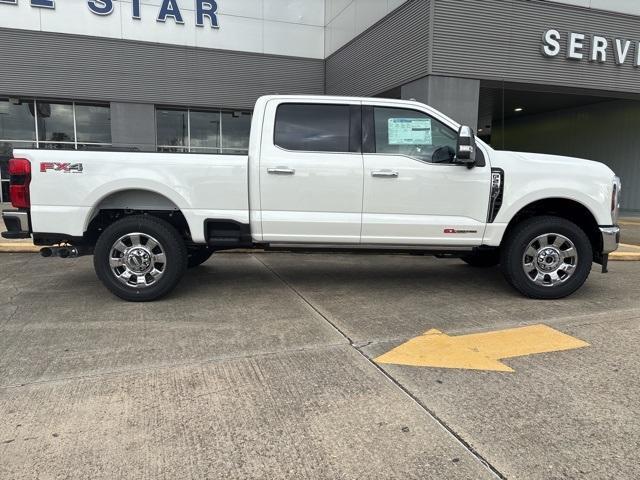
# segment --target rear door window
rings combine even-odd
[[[347,105],[315,104],[285,104],[279,106],[276,114],[274,140],[275,145],[288,150],[315,152],[350,152],[350,125],[351,107]]]

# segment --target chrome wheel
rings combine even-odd
[[[155,284],[164,274],[166,267],[166,257],[164,248],[155,238],[143,233],[130,233],[119,238],[112,246],[110,250],[109,263],[113,275],[123,284],[130,287],[144,288]]]
[[[549,233],[537,237],[528,244],[522,259],[522,266],[528,279],[539,286],[553,287],[564,283],[572,277],[578,264],[578,254],[573,242],[566,237],[556,233]]]

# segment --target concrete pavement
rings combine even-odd
[[[621,236],[622,242],[625,243],[635,245],[640,245],[640,216],[629,216],[621,218],[620,222],[622,231]]]
[[[640,389],[637,379],[638,355],[634,353],[640,334],[640,314],[605,314],[553,320],[545,322],[566,333],[589,342],[591,346],[583,349],[522,357],[505,362],[517,372],[510,374],[456,370],[420,369],[397,366],[384,366],[385,370],[411,392],[439,418],[462,436],[506,478],[546,479],[635,479],[640,475],[640,467],[635,459],[640,438],[640,423],[636,419],[639,412],[637,397]],[[365,348],[368,355],[373,356],[395,345],[382,343]]]
[[[0,461],[0,478],[470,478],[637,478],[640,474],[634,446],[640,441],[637,370],[640,365],[640,304],[633,290],[640,280],[637,262],[614,263],[608,276],[593,272],[584,289],[564,301],[541,302],[524,299],[507,286],[497,269],[475,270],[458,261],[415,256],[264,254],[217,254],[203,266],[188,273],[174,295],[152,304],[128,304],[115,299],[97,282],[89,258],[62,260],[23,254],[0,255]],[[434,327],[451,335],[487,331],[541,322],[590,343],[590,347],[505,360],[516,373],[481,372],[377,364],[371,359]]]
[[[190,273],[172,299],[151,304],[129,304],[116,300],[97,283],[88,258],[54,262],[31,255],[8,254],[1,257],[0,319],[0,478],[168,478],[414,478],[492,478],[492,472],[404,392],[387,379],[334,328],[257,259],[249,255],[219,255],[206,266]]]

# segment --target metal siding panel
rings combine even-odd
[[[326,59],[326,90],[328,94],[360,95],[364,96],[377,94],[428,74],[430,7],[430,0],[410,0],[332,55]]]
[[[466,77],[470,78],[596,89],[609,91],[640,93],[639,70],[633,67],[631,59],[635,52],[634,45],[625,65],[618,66],[613,62],[612,38],[621,38],[640,41],[640,24],[637,17],[534,0],[435,0],[432,74]],[[590,62],[585,59],[579,62],[566,60],[566,39],[569,32],[582,33],[586,35],[603,34],[610,40],[607,63],[603,64]],[[562,35],[560,55],[550,59],[541,55],[542,33],[551,28],[557,29]],[[588,52],[590,42],[586,40],[584,52]]]
[[[175,105],[250,108],[260,95],[275,93],[323,94],[324,88],[324,64],[322,60],[175,46],[122,40],[40,32],[0,29],[0,64],[4,66],[0,77],[3,86],[1,93],[6,95],[84,99],[99,101],[135,102]]]

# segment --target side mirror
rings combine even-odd
[[[456,152],[456,163],[463,164],[472,169],[476,161],[476,145],[474,132],[469,126],[461,126],[458,133],[458,136]]]

